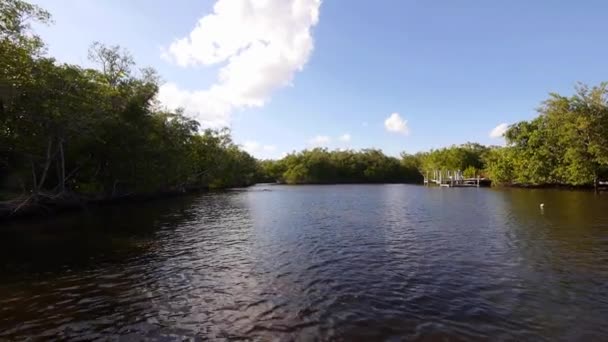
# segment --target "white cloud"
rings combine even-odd
[[[308,143],[313,146],[318,147],[322,146],[326,146],[331,142],[331,138],[329,136],[317,135],[309,140]]]
[[[227,126],[229,123],[230,113],[233,108],[232,104],[227,100],[223,100],[221,95],[217,91],[211,90],[188,91],[179,88],[177,84],[173,83],[166,83],[160,87],[158,97],[159,101],[164,105],[171,109],[184,108],[190,116],[207,126],[216,127]]]
[[[344,134],[337,139],[343,142],[350,142],[351,140],[351,135],[347,133],[345,134]]]
[[[257,141],[249,140],[251,141],[246,141],[241,145],[243,149],[250,154],[256,157],[261,158],[266,158],[275,157],[274,153],[278,148],[274,145],[263,145]]]
[[[509,124],[506,123],[502,123],[493,128],[489,134],[490,137],[493,138],[498,138],[503,137],[505,133],[508,129],[509,128]]]
[[[192,114],[204,124],[215,126],[228,123],[233,110],[242,108],[263,106],[269,99],[274,90],[291,84],[295,73],[302,70],[312,53],[314,44],[311,30],[318,22],[321,0],[218,0],[213,7],[213,12],[201,18],[188,36],[176,40],[161,53],[163,58],[183,67],[196,66],[208,66],[220,63],[225,63],[219,70],[217,81],[207,89],[191,91],[183,89],[174,83],[168,83],[160,87],[159,101],[170,108],[184,107],[187,113]]]
[[[253,154],[260,151],[261,145],[256,141],[246,141],[246,142],[242,144],[244,150],[249,153],[252,154]]]
[[[277,147],[274,145],[261,145],[259,142],[255,141],[246,141],[246,142],[242,144],[244,150],[250,153],[261,151],[266,151],[271,152],[276,151]]]
[[[409,133],[409,129],[407,125],[407,120],[403,119],[399,114],[400,113],[393,113],[385,120],[384,124],[387,131],[392,132],[400,133],[406,135],[410,134]]]

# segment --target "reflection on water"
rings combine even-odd
[[[342,186],[257,186],[249,189],[133,205],[107,207],[44,221],[25,221],[9,224],[0,233],[0,339],[19,340],[35,337],[86,340],[117,337],[140,339],[180,340],[184,337],[219,338],[333,340],[412,339],[605,340],[608,336],[608,327],[603,323],[608,315],[608,197],[591,193],[545,190],[439,189],[400,185],[348,185]]]

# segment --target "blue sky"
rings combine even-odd
[[[503,139],[489,137],[496,126],[534,117],[536,108],[549,92],[571,93],[576,81],[594,84],[606,80],[608,47],[605,43],[608,28],[605,24],[608,1],[574,1],[431,1],[299,0],[184,0],[180,1],[116,0],[93,1],[71,0],[34,0],[53,14],[55,23],[48,27],[36,27],[37,32],[48,42],[49,54],[62,61],[87,65],[87,47],[94,41],[120,45],[130,50],[139,65],[155,67],[166,82],[161,91],[160,100],[169,107],[181,106],[206,125],[230,125],[236,141],[261,158],[280,157],[283,153],[319,145],[331,148],[380,148],[393,155],[472,141],[499,145]]]

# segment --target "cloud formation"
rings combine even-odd
[[[321,0],[218,0],[213,7],[213,12],[201,18],[188,36],[175,40],[164,51],[162,57],[182,67],[209,66],[222,63],[216,82],[206,90],[184,90],[174,83],[167,83],[160,87],[159,100],[169,108],[185,107],[187,113],[194,115],[201,123],[212,126],[224,125],[229,122],[231,112],[236,109],[263,106],[270,98],[273,91],[279,88],[290,85],[296,72],[301,71],[308,61],[314,46],[311,30],[318,22]]]
[[[505,123],[502,123],[493,128],[489,134],[490,137],[493,138],[498,138],[503,137],[507,130],[508,130],[509,124]]]
[[[346,133],[342,135],[337,139],[343,142],[350,142],[351,140],[351,135],[347,133]]]
[[[276,145],[263,145],[256,141],[247,141],[242,144],[243,150],[254,156],[258,157],[262,157],[266,158],[274,155],[274,153],[277,149]]]
[[[260,152],[272,152],[276,151],[277,147],[274,145],[263,145],[256,141],[250,140],[249,141],[245,141],[245,143],[243,143],[243,149],[249,153],[250,154],[256,155]]]
[[[308,143],[313,146],[316,147],[326,146],[331,142],[331,138],[328,136],[321,135],[317,135],[309,140]]]
[[[399,133],[406,135],[410,134],[409,133],[409,129],[407,125],[407,120],[403,119],[400,114],[395,112],[390,115],[384,122],[385,128],[388,132]]]

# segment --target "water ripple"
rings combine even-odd
[[[608,338],[608,329],[603,322],[608,313],[608,201],[584,193],[500,191],[485,189],[434,189],[397,185],[303,187],[273,186],[271,191],[242,191],[213,194],[118,208],[105,208],[41,223],[18,223],[0,233],[1,256],[6,262],[0,272],[0,340],[54,339],[65,340],[182,340],[188,338],[203,340],[333,340],[337,341],[402,340],[600,340]],[[582,202],[565,216],[558,203]],[[547,203],[547,209],[539,214],[536,202]]]

